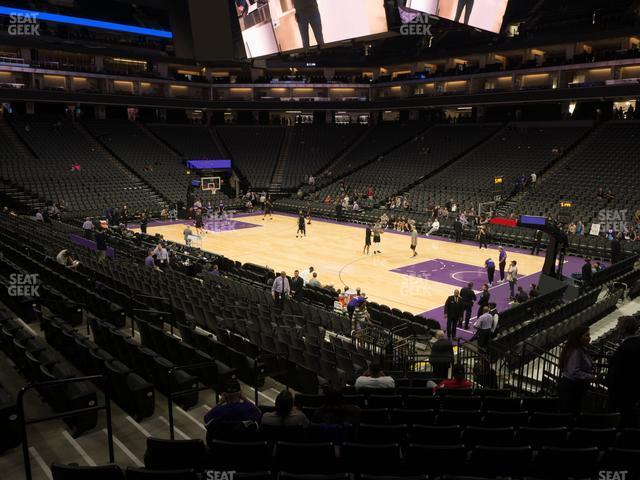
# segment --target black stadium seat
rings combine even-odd
[[[94,480],[124,480],[124,476],[122,471],[119,466],[115,465],[94,466],[88,466],[66,465],[55,463],[51,465],[51,471],[53,480],[85,480],[89,479]]]
[[[187,469],[188,470],[150,470],[142,468],[135,468],[129,467],[126,471],[126,480],[198,480],[195,471]]]
[[[206,461],[206,450],[203,441],[198,439],[190,440],[167,440],[150,437],[147,440],[147,446],[144,458],[145,468],[153,470],[175,470],[192,469],[196,471],[202,471]]]

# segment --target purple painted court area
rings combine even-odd
[[[206,230],[214,233],[246,229],[249,228],[260,227],[260,225],[253,224],[234,219],[230,219],[226,221],[219,220],[217,221],[205,221],[204,226]],[[153,228],[161,226],[181,224],[184,225],[194,226],[194,220],[154,220],[148,224],[148,228]],[[130,224],[128,228],[140,228],[139,224]]]
[[[438,258],[416,264],[403,267],[397,269],[391,270],[393,272],[447,284],[460,288],[464,286],[469,282],[473,282],[479,286],[486,281],[486,273],[482,266],[476,266]]]
[[[435,259],[391,270],[393,272],[437,282],[452,285],[451,294],[455,288],[461,288],[469,282],[474,282],[474,289],[478,295],[482,285],[487,282],[487,275],[483,266],[477,266],[441,259]],[[503,311],[510,308],[509,297],[509,282],[499,283],[499,272],[496,270],[494,286],[490,287],[491,301],[496,303],[498,311]],[[566,257],[563,272],[566,277],[574,273],[580,272],[584,260],[576,257]],[[442,306],[420,314],[422,317],[436,319],[444,330],[447,327]],[[458,337],[465,341],[470,339],[473,335],[472,324],[477,312],[477,305],[473,306],[469,331],[458,328]],[[528,291],[531,283],[539,283],[540,272],[519,277],[519,283]]]

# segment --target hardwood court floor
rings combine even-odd
[[[321,282],[342,289],[345,285],[353,288],[360,287],[370,300],[417,314],[442,306],[447,296],[470,280],[475,282],[475,291],[487,280],[483,270],[485,260],[491,256],[497,264],[497,248],[480,250],[476,245],[455,243],[437,238],[420,236],[417,249],[419,256],[411,258],[409,235],[389,231],[382,235],[381,254],[363,255],[364,227],[313,219],[305,238],[296,238],[297,217],[275,213],[272,219],[262,220],[262,215],[237,216],[235,229],[224,231],[210,231],[203,237],[202,248],[207,251],[218,253],[236,261],[267,266],[278,271],[284,270],[291,276],[296,268],[301,271],[313,265]],[[517,260],[520,275],[530,275],[540,272],[545,258],[509,251],[509,260]],[[167,240],[183,243],[184,223],[162,224],[150,223],[148,229],[149,234],[162,234]],[[408,271],[404,273],[392,271],[403,268]]]

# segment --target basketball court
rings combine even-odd
[[[386,230],[382,237],[380,254],[363,254],[365,226],[313,219],[311,225],[307,225],[307,237],[296,238],[298,216],[279,213],[263,220],[262,213],[238,214],[225,221],[205,222],[206,233],[202,237],[201,248],[243,263],[253,263],[292,275],[295,269],[302,271],[312,266],[318,274],[318,280],[324,285],[332,285],[337,289],[360,287],[370,300],[416,314],[443,321],[442,308],[447,297],[470,282],[474,282],[474,291],[479,292],[487,279],[484,263],[490,257],[497,263],[498,254],[497,247],[490,245],[489,249],[479,249],[477,244],[469,242],[459,243],[439,237],[420,236],[418,243],[418,256],[412,257],[409,234]],[[528,291],[531,283],[537,283],[545,256],[532,256],[528,250],[506,248],[509,260],[518,261],[519,283]],[[184,244],[183,230],[191,221],[150,222],[147,230],[149,234],[161,234],[165,239]],[[498,283],[499,275],[496,270],[496,281],[491,288],[491,301],[496,302],[500,311],[508,308],[509,287],[507,283]],[[569,274],[580,269],[581,259],[569,257],[564,274]],[[474,306],[473,317],[478,308]]]

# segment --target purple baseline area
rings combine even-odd
[[[486,273],[482,267],[438,258],[391,270],[393,272],[451,285],[458,287],[463,287],[469,282],[473,282],[480,285],[486,281]]]
[[[233,219],[225,221],[205,222],[204,229],[215,233],[245,229],[249,228],[260,227],[260,225],[253,224]],[[185,220],[153,220],[148,223],[148,228],[151,228],[160,226],[180,224],[193,226],[195,221],[183,219]],[[140,224],[129,224],[127,228],[140,228]]]

